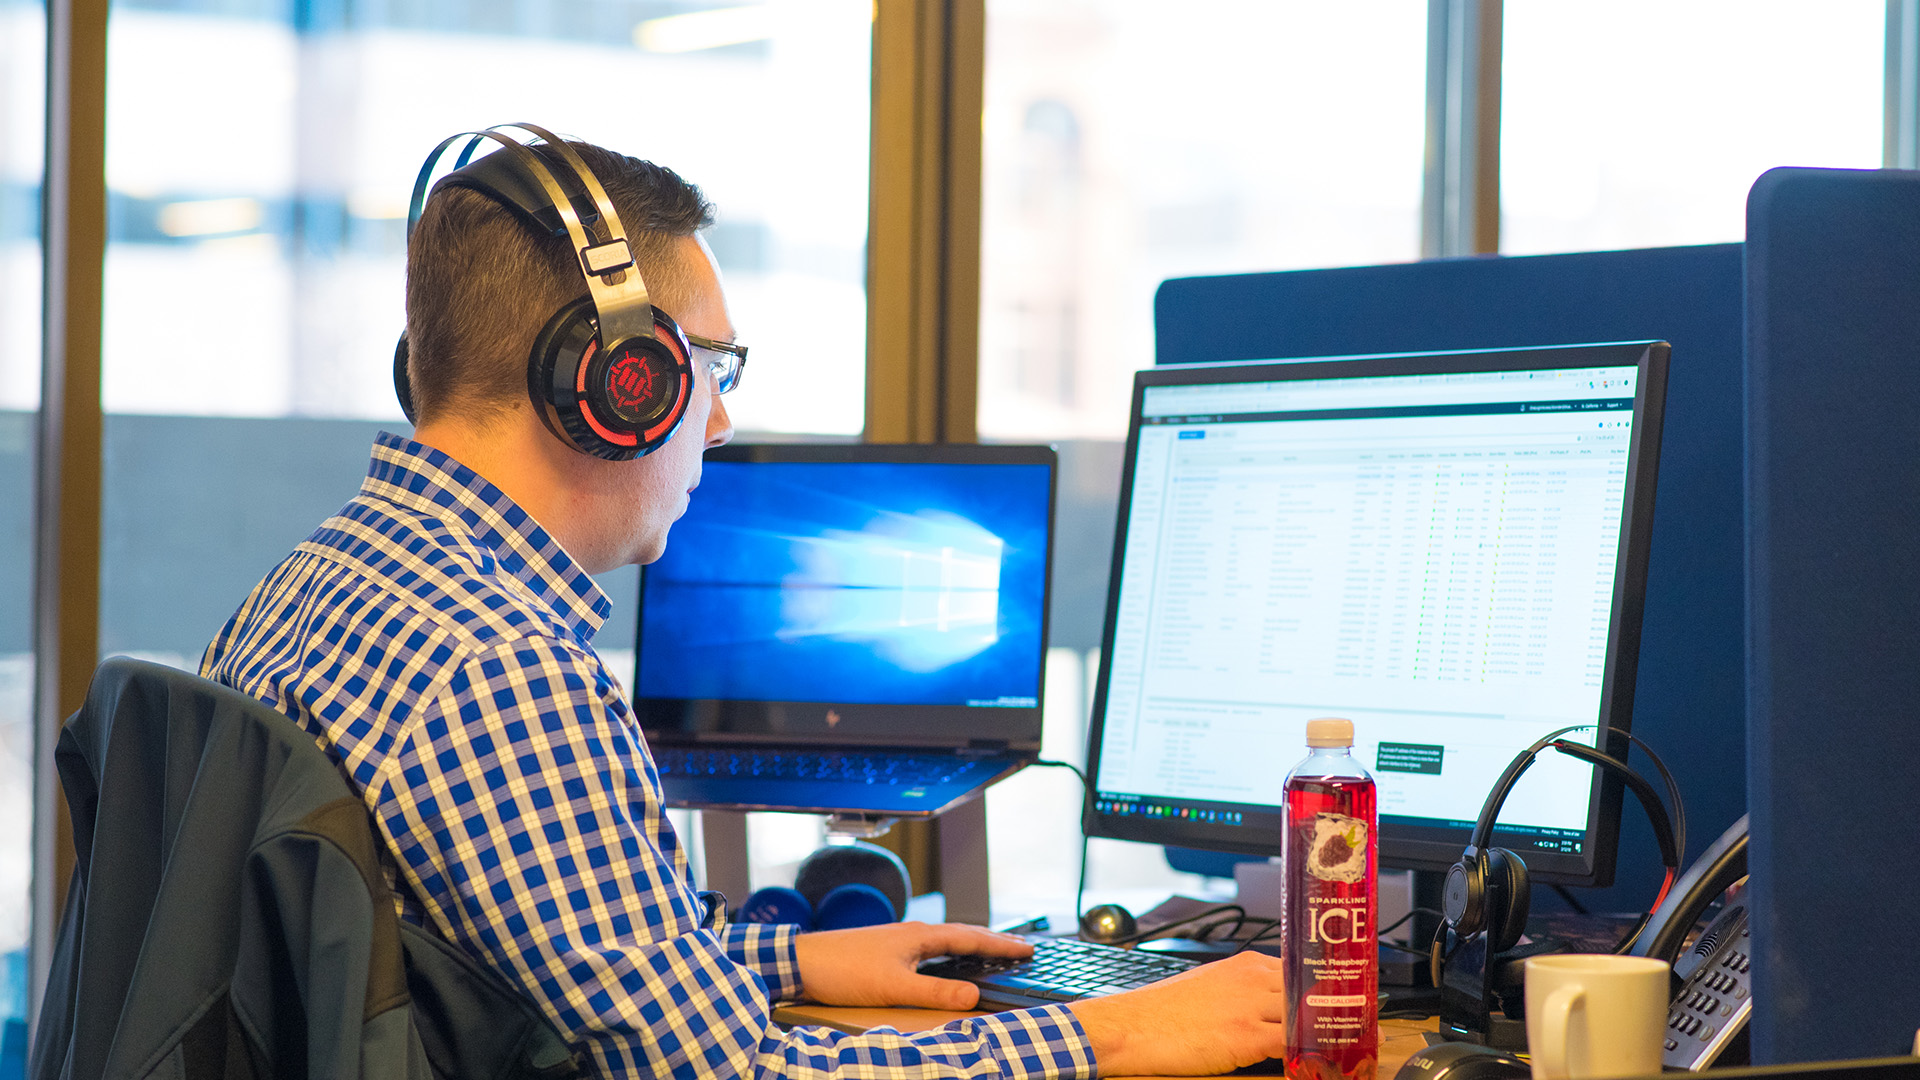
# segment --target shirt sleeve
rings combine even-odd
[[[793,939],[797,930],[795,926],[743,923],[730,923],[721,937],[727,956],[736,963],[752,970],[760,976],[767,989],[770,999],[776,1001],[798,999],[801,991],[796,954]]]
[[[771,1023],[771,1000],[799,995],[792,927],[735,927],[718,934],[700,927],[704,908],[689,884],[685,854],[663,811],[654,766],[617,686],[591,652],[571,642],[528,636],[466,658],[405,731],[368,795],[407,880],[441,930],[524,990],[607,1077],[792,1077],[800,1080],[1093,1075],[1085,1034],[1064,1006],[984,1017],[913,1035],[884,1030],[855,1036],[810,1027],[783,1032]]]
[[[1012,1080],[1037,1080],[1042,1077],[1078,1080],[1098,1075],[1084,1032],[1066,1005],[974,1017],[925,1032],[905,1034],[883,1027],[858,1035],[849,1035],[818,1027],[769,1033],[755,1071],[759,1076],[805,1078],[812,1080],[865,1080],[871,1078],[1003,1077]]]

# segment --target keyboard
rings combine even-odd
[[[970,981],[979,986],[981,1004],[1009,1008],[1040,1006],[1117,993],[1141,987],[1198,966],[1196,961],[1063,938],[1028,936],[1036,951],[1026,960],[976,956],[937,957],[920,965],[921,974]]]
[[[863,782],[869,784],[944,784],[963,777],[968,771],[1002,767],[955,755],[889,751],[780,751],[749,749],[697,749],[665,747],[654,750],[655,764],[661,776],[741,778],[746,779]]]

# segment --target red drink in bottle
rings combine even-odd
[[[1288,997],[1286,1071],[1289,1080],[1375,1080],[1378,1050],[1377,841],[1377,801],[1374,781],[1352,756],[1352,722],[1344,719],[1317,719],[1307,723],[1309,756],[1290,773],[1285,783],[1287,830],[1283,838],[1285,893],[1283,956]]]

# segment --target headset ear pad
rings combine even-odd
[[[817,912],[822,910],[830,896],[846,885],[868,886],[886,900],[895,921],[905,918],[907,903],[913,893],[905,865],[896,854],[878,845],[857,841],[853,843],[828,845],[813,852],[801,864],[796,873],[794,888],[810,901]]]
[[[609,460],[626,460],[647,454],[666,444],[680,426],[694,389],[690,347],[676,323],[656,307],[654,311],[655,337],[631,337],[607,349],[600,343],[591,298],[583,297],[557,311],[537,336],[528,364],[529,395],[551,431],[578,451]]]
[[[1485,925],[1483,858],[1477,849],[1471,849],[1449,869],[1443,891],[1442,906],[1445,923],[1458,936],[1466,938],[1482,930]]]
[[[403,330],[398,339],[393,360],[392,376],[397,399],[408,422],[417,426],[417,420],[412,398],[408,367],[409,349],[407,333]]]
[[[1491,848],[1486,851],[1483,898],[1489,954],[1500,953],[1514,947],[1523,933],[1530,910],[1531,885],[1529,875],[1523,860],[1517,854],[1502,848]]]
[[[1443,893],[1443,915],[1455,934],[1464,938],[1484,930],[1488,936],[1488,948],[1492,954],[1512,948],[1521,936],[1530,910],[1530,880],[1523,859],[1506,849],[1491,848],[1467,854],[1449,870]]]

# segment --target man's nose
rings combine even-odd
[[[710,448],[722,445],[730,441],[734,433],[722,396],[716,394],[711,398],[712,404],[707,421],[705,447]]]

